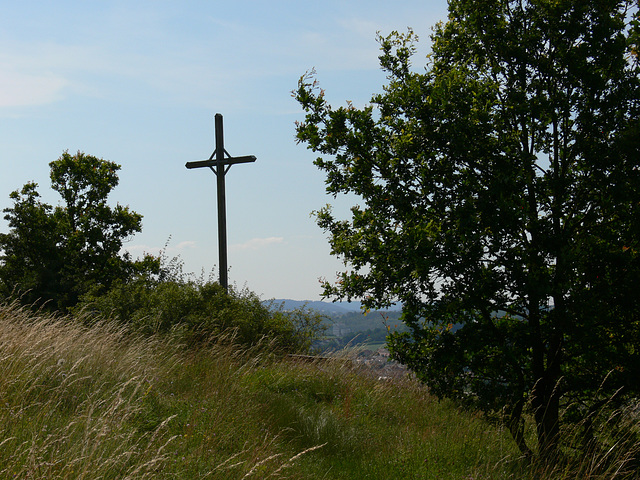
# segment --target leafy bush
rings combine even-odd
[[[104,317],[110,317],[129,325],[146,334],[163,333],[177,334],[189,344],[195,345],[205,343],[212,337],[231,332],[235,342],[247,345],[254,345],[265,339],[284,352],[305,352],[310,350],[313,340],[323,332],[322,318],[319,314],[303,309],[287,312],[273,305],[264,305],[256,294],[246,289],[238,291],[231,287],[228,293],[216,282],[183,274],[181,263],[175,258],[168,263],[164,262],[157,274],[144,273],[129,281],[116,283],[105,295],[85,295],[75,311],[89,310]]]

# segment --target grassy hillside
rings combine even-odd
[[[484,423],[472,413],[461,412],[449,403],[436,401],[409,378],[381,382],[344,359],[311,363],[277,355],[266,345],[244,349],[233,345],[232,336],[224,336],[197,350],[186,350],[166,337],[141,337],[114,323],[32,316],[28,311],[0,305],[0,478],[75,479],[169,478],[254,479],[274,478],[315,479],[470,479],[534,478],[532,469],[523,465],[507,433]],[[546,478],[574,478],[556,470]]]

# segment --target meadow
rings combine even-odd
[[[408,375],[384,381],[350,361],[346,354],[330,359],[312,361],[282,354],[268,341],[249,347],[239,345],[232,331],[214,336],[196,347],[182,345],[179,337],[168,335],[143,335],[113,321],[81,317],[58,317],[7,304],[0,306],[0,478],[59,479],[136,479],[140,478],[217,479],[465,479],[576,478],[576,470],[559,465],[539,469],[521,459],[507,431],[445,401],[438,401]],[[580,478],[632,478],[626,458],[616,458],[597,474],[589,472],[586,458]]]

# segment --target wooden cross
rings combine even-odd
[[[231,157],[228,152],[224,149],[223,132],[223,117],[218,112],[215,116],[215,149],[208,160],[201,161],[187,162],[185,166],[188,169],[208,167],[217,175],[218,230],[219,250],[220,284],[228,293],[228,281],[226,222],[225,176],[232,164],[255,162],[257,157],[252,156]]]

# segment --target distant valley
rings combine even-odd
[[[402,313],[399,305],[386,310],[364,312],[361,308],[361,302],[302,301],[287,299],[274,299],[264,303],[271,303],[274,308],[281,308],[285,311],[290,311],[301,308],[312,309],[326,317],[325,323],[327,327],[326,335],[324,339],[316,343],[316,347],[322,350],[339,350],[348,346],[366,345],[370,348],[379,348],[385,344],[386,338],[390,331],[403,331],[407,328],[400,318]]]
[[[321,313],[332,317],[344,315],[356,312],[362,312],[361,307],[361,302],[340,302],[318,301],[305,301],[286,299],[276,299],[271,300],[276,307],[282,305],[284,311],[297,309],[303,307],[315,310]],[[395,312],[399,312],[402,307],[398,305],[382,311]]]

